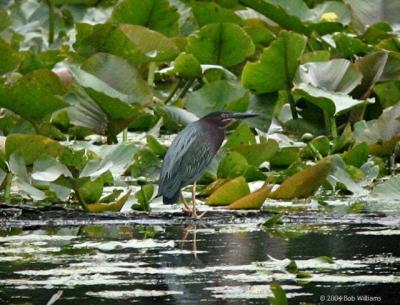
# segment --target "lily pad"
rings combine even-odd
[[[249,99],[249,93],[239,84],[231,81],[221,80],[206,84],[200,89],[189,94],[186,99],[186,108],[198,116],[201,117],[205,115],[218,110],[222,110],[232,103],[246,103],[246,109]],[[239,109],[229,109],[238,111]]]
[[[6,154],[8,157],[15,153],[21,154],[27,165],[31,164],[40,157],[44,155],[48,155],[54,157],[61,156],[66,148],[62,145],[56,141],[41,135],[23,134],[12,134],[7,136],[6,143]]]
[[[245,123],[241,123],[232,133],[227,136],[227,140],[224,146],[224,147],[231,148],[242,145],[245,145],[256,144],[256,139],[254,134],[247,124]]]
[[[111,203],[100,203],[102,202],[96,203],[88,204],[84,207],[86,208],[88,212],[95,213],[99,213],[107,211],[115,212],[119,212],[129,198],[131,191],[127,193],[115,202]]]
[[[114,25],[110,24],[102,24],[92,25],[81,23],[77,25],[77,38],[74,47],[80,55],[87,57],[99,52],[107,52],[121,57],[134,64],[154,62],[160,62],[174,59],[179,53],[179,49],[173,40],[165,36],[160,33],[139,25],[125,24]]]
[[[36,70],[23,76],[14,83],[7,86],[2,86],[0,83],[0,106],[9,109],[34,124],[39,124],[45,121],[49,121],[51,114],[58,110],[67,106],[60,96],[64,94],[64,89],[59,79],[55,74],[48,70]]]
[[[255,47],[251,39],[245,31],[239,26],[233,23],[214,23],[203,26],[199,32],[189,37],[186,49],[187,52],[192,54],[203,64],[214,64],[229,67],[240,63],[253,54],[255,50]]]
[[[177,74],[181,77],[190,79],[199,77],[202,75],[202,71],[201,66],[198,60],[191,54],[190,54],[183,52],[175,59],[174,65],[174,69]]]
[[[325,62],[308,63],[300,66],[294,81],[294,89],[293,93],[296,100],[305,99],[325,111],[330,116],[335,116],[339,115],[365,103],[365,101],[353,99],[349,94],[355,87],[361,83],[362,75],[348,60],[342,59],[335,59]],[[371,102],[374,100],[367,100]]]
[[[212,193],[205,201],[206,204],[211,205],[226,205],[230,204],[235,201],[250,193],[249,187],[244,177],[240,176],[224,184],[219,188]]]
[[[331,166],[331,162],[327,159],[323,159],[313,166],[305,169],[285,179],[283,183],[274,191],[270,194],[270,198],[277,199],[284,199],[288,200],[298,198],[307,198],[314,194],[322,184],[325,180],[330,170]]]
[[[0,58],[2,59],[2,63],[0,67],[0,75],[4,74],[8,72],[12,71],[17,68],[17,67],[20,62],[20,57],[18,53],[8,44],[2,39],[0,37]]]
[[[235,23],[239,25],[243,23],[242,19],[237,15],[235,14],[233,10],[225,8],[221,6],[214,2],[198,1],[193,1],[191,4],[193,14],[196,20],[200,27],[210,23]]]
[[[240,153],[241,155],[245,157],[248,163],[255,166],[259,166],[263,162],[270,160],[278,150],[280,148],[275,140],[271,139],[264,143],[246,145],[242,145],[232,148],[232,151]]]
[[[169,5],[168,0],[125,0],[118,3],[114,8],[112,14],[111,21],[115,23],[119,23],[132,24],[144,26],[168,36],[174,36],[178,34],[179,30],[179,14],[175,8]]]
[[[391,200],[389,201],[396,200],[400,200],[400,175],[396,175],[387,180],[382,183],[377,185],[373,190],[372,192],[372,196],[378,197],[380,199]]]
[[[296,33],[285,31],[281,31],[277,39],[271,43],[269,47],[265,48],[258,61],[251,63],[246,63],[242,73],[242,82],[245,88],[248,88],[255,91],[256,94],[272,92],[283,89],[288,89],[292,87],[292,81],[297,69],[300,57],[305,49],[307,38],[302,35]]]
[[[266,199],[270,193],[272,188],[272,186],[266,185],[256,191],[249,194],[235,201],[228,206],[229,209],[259,209],[263,204]]]
[[[232,178],[237,177],[243,175],[248,166],[248,162],[246,158],[244,156],[237,152],[229,152],[222,160],[219,165],[217,175],[222,178]]]

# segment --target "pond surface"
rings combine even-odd
[[[0,304],[46,304],[53,296],[54,304],[268,304],[267,297],[271,296],[270,284],[275,282],[280,284],[285,291],[290,305],[305,302],[320,304],[399,304],[400,278],[400,218],[396,215],[377,213],[366,213],[362,214],[303,212],[283,217],[284,223],[268,229],[260,226],[269,215],[252,214],[239,216],[232,215],[220,221],[203,220],[196,223],[171,221],[156,217],[148,219],[95,219],[55,226],[24,221],[14,223],[15,228],[4,228],[0,230]],[[295,260],[300,273],[296,274],[286,271],[290,260]]]

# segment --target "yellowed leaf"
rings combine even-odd
[[[262,205],[270,193],[272,187],[269,185],[265,185],[258,189],[258,190],[247,195],[235,201],[228,206],[229,209],[259,209]]]
[[[246,195],[250,193],[249,187],[244,177],[240,176],[227,182],[213,192],[205,201],[206,204],[211,205],[227,205]]]

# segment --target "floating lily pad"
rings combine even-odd
[[[212,64],[221,65],[227,67],[241,63],[248,57],[254,53],[255,47],[251,39],[241,27],[233,23],[214,23],[203,26],[199,32],[189,37],[186,49],[187,52],[192,54],[203,64]]]
[[[21,154],[26,164],[31,164],[40,157],[44,155],[48,155],[53,157],[57,157],[61,155],[66,149],[65,147],[56,141],[41,135],[17,134],[12,134],[7,136],[6,143],[6,153],[7,157],[11,156],[13,153],[17,153]]]
[[[276,141],[271,139],[264,143],[245,145],[235,146],[232,150],[239,153],[246,158],[248,163],[255,166],[259,166],[263,162],[267,161],[274,156],[274,154],[278,151],[279,147]]]
[[[44,69],[42,70],[36,70],[23,76],[14,83],[8,86],[4,86],[0,84],[0,106],[8,109],[16,113],[25,119],[35,124],[39,124],[45,121],[49,121],[51,114],[58,110],[67,106],[60,96],[64,95],[64,89],[58,77],[52,72]]]
[[[198,116],[201,117],[212,112],[225,109],[229,104],[236,103],[244,103],[246,109],[249,101],[249,93],[238,83],[225,80],[220,80],[206,84],[200,89],[189,94],[186,99],[186,108]],[[232,110],[238,111],[242,109],[229,109]]]
[[[288,200],[298,198],[306,198],[314,194],[322,184],[325,180],[330,170],[331,166],[331,162],[327,159],[323,159],[315,165],[311,167],[305,169],[285,179],[283,183],[274,191],[270,194],[270,198],[277,199],[284,199]]]
[[[302,35],[291,32],[281,31],[277,39],[270,44],[267,48],[265,48],[258,62],[246,63],[242,73],[242,82],[245,87],[255,91],[256,94],[272,92],[283,89],[287,89],[291,88],[293,78],[297,69],[300,57],[301,56],[306,45],[307,38]]]
[[[169,5],[168,0],[124,0],[114,7],[112,14],[111,21],[117,23],[134,24],[144,26],[168,36],[174,36],[178,34],[179,28],[179,14],[175,8]]]
[[[217,172],[218,177],[227,178],[232,178],[243,175],[248,166],[248,162],[246,158],[244,156],[237,152],[229,152],[222,160],[219,165],[218,170],[218,174]]]
[[[249,194],[235,201],[228,206],[229,209],[259,209],[263,204],[266,199],[270,193],[272,187],[268,185],[265,185],[256,191]]]
[[[99,213],[108,211],[115,212],[119,212],[129,198],[131,191],[128,192],[128,193],[123,196],[115,202],[111,203],[96,203],[88,204],[84,207],[86,208],[88,212],[95,213]]]
[[[92,25],[81,23],[77,25],[77,36],[74,48],[83,56],[87,57],[99,52],[107,52],[121,57],[134,64],[154,62],[160,62],[174,59],[179,53],[179,49],[173,40],[165,36],[158,32],[149,29],[139,25],[125,24],[114,25],[110,24],[102,24]]]
[[[244,177],[241,176],[227,182],[220,187],[211,194],[205,201],[206,204],[211,205],[226,205],[230,204],[235,201],[250,193],[249,187]]]

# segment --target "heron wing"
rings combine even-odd
[[[214,155],[210,153],[211,143],[204,137],[198,135],[201,128],[196,122],[189,125],[181,132],[177,136],[174,140],[164,159],[161,171],[159,185],[160,185],[159,192],[160,195],[171,196],[179,192],[180,188],[196,179],[208,165],[211,161]]]

